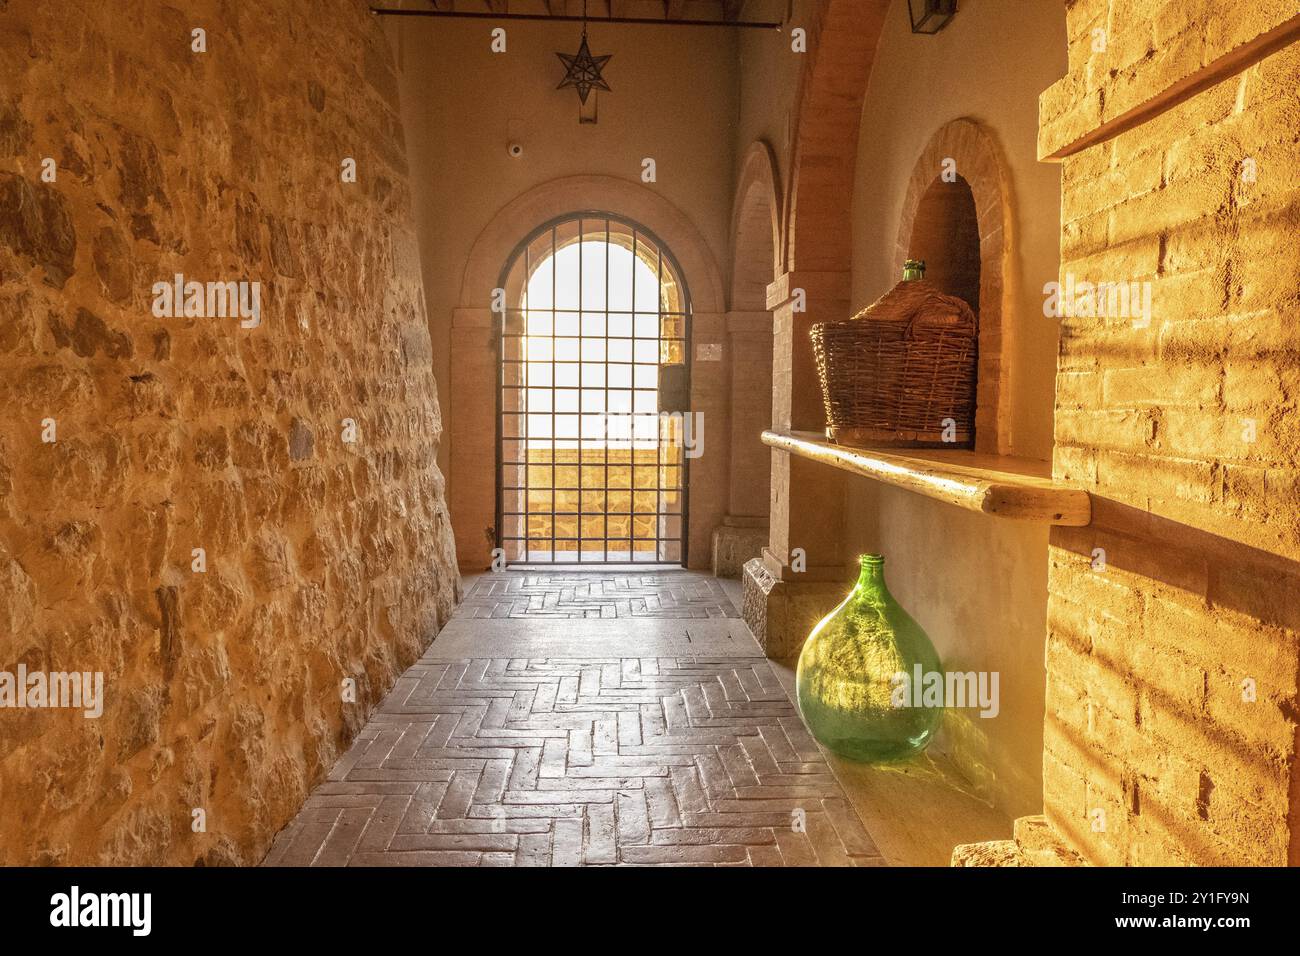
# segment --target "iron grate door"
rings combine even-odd
[[[497,543],[509,563],[586,564],[613,563],[684,564],[686,557],[686,477],[689,425],[683,418],[689,393],[688,347],[690,304],[680,270],[663,243],[637,224],[603,213],[582,213],[546,223],[519,246],[502,274],[500,312],[500,382],[498,405]]]

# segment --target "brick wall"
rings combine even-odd
[[[1055,425],[1055,474],[1094,492],[1094,523],[1086,529],[1054,529],[1050,552],[1044,788],[1047,818],[1071,843],[1097,864],[1285,864],[1299,861],[1296,806],[1297,658],[1300,617],[1300,430],[1295,426],[1300,389],[1300,173],[1300,45],[1250,56],[1250,42],[1291,22],[1300,9],[1290,2],[1076,0],[1068,5],[1071,73],[1042,97],[1041,154],[1063,156],[1062,273],[1078,280],[1151,283],[1151,316],[1076,316],[1062,319]],[[1093,50],[1097,29],[1105,31],[1106,51]]]
[[[362,725],[369,710],[449,617],[458,582],[435,452],[441,433],[391,61],[383,36],[361,2],[136,4],[0,0],[0,671],[102,671],[105,700],[99,720],[72,710],[0,709],[0,864],[254,864]],[[153,285],[179,273],[196,282],[261,282],[261,325],[245,330],[234,317],[154,317]],[[340,182],[344,156],[357,160],[357,182]],[[343,419],[357,423],[356,443],[344,442]],[[206,30],[206,53],[192,49],[196,28]],[[56,421],[55,442],[42,441],[46,418]],[[355,703],[341,693],[347,678],[356,682]],[[205,549],[206,569],[195,569],[194,548]],[[53,182],[43,178],[45,156],[55,161]]]

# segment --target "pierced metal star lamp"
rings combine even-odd
[[[586,106],[590,93],[594,89],[612,92],[611,88],[602,76],[602,70],[613,55],[593,56],[589,50],[587,33],[586,12],[586,4],[584,0],[583,29],[581,44],[576,54],[571,56],[563,53],[555,54],[566,64],[566,75],[556,89],[562,89],[569,86],[576,88],[582,104]]]

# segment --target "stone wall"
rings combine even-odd
[[[1294,425],[1300,386],[1300,244],[1300,105],[1296,101],[1300,46],[1267,43],[1298,24],[1295,0],[1077,0],[1068,4],[1071,74],[1043,95],[1040,154],[1064,161],[1062,274],[1080,281],[1150,283],[1150,321],[1136,311],[1063,318],[1055,423],[1055,475],[1094,492],[1094,523],[1084,529],[1054,529],[1050,552],[1044,798],[1049,822],[1093,863],[1296,864],[1297,860],[1297,660],[1300,617],[1300,435]]]
[[[0,671],[103,671],[106,704],[99,720],[68,710],[0,710],[0,864],[253,864],[359,728],[371,706],[432,639],[453,608],[459,586],[436,454],[441,432],[393,69],[387,44],[360,0],[141,4],[0,0],[0,500]],[[260,282],[260,325],[245,329],[239,318],[154,317],[155,285],[179,274],[197,282]],[[356,183],[341,181],[344,158],[356,159]],[[194,29],[205,29],[206,52],[195,52]],[[356,681],[355,703],[343,699],[346,680]],[[204,810],[205,830],[194,833],[195,810]]]

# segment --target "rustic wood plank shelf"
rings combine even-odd
[[[1036,521],[1057,525],[1083,527],[1091,522],[1091,500],[1088,492],[1054,483],[1050,477],[1051,463],[1027,459],[993,456],[962,450],[892,449],[858,448],[831,443],[815,432],[764,431],[763,443],[791,454],[819,462],[972,511],[1015,520]]]

